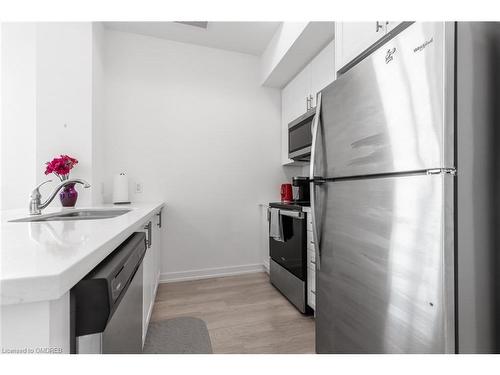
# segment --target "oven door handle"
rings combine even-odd
[[[300,211],[282,210],[280,208],[279,213],[279,214],[283,216],[287,216],[299,219],[304,219],[305,217],[304,213]]]

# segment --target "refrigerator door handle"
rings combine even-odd
[[[310,170],[310,201],[311,205],[312,227],[313,240],[315,245],[316,265],[316,269],[320,270],[321,259],[320,258],[320,243],[318,234],[317,229],[318,228],[317,224],[316,211],[315,207],[316,203],[316,195],[315,193],[316,185],[321,183],[319,179],[315,179],[315,162],[317,145],[318,133],[320,124],[321,102],[321,91],[317,96],[317,100],[316,113],[313,121],[312,130],[312,138]]]

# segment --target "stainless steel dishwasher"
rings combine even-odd
[[[143,285],[142,262],[146,249],[146,234],[138,232],[133,234],[77,284],[71,290],[71,327],[72,333],[71,352],[81,354],[116,353],[125,353],[129,354],[142,352],[142,319]]]

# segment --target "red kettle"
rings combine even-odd
[[[293,197],[292,186],[290,183],[286,183],[281,185],[281,201],[284,202],[289,202],[293,201]]]

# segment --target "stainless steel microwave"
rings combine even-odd
[[[293,160],[298,161],[309,161],[310,159],[312,140],[312,124],[316,111],[316,107],[313,107],[301,116],[289,123],[288,128],[288,157]]]

